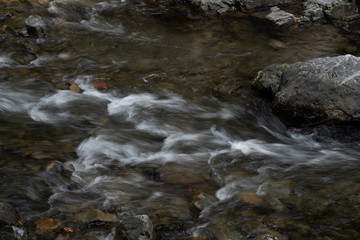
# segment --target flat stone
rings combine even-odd
[[[62,222],[56,219],[50,218],[42,218],[44,219],[40,219],[35,222],[35,234],[38,235],[47,237],[52,235],[52,234],[57,232],[62,229]]]

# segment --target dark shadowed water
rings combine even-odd
[[[104,225],[85,225],[73,217],[79,209],[94,208],[110,214],[147,214],[153,223],[157,239],[358,239],[360,235],[360,168],[359,133],[351,129],[331,131],[324,127],[313,130],[288,129],[271,112],[268,105],[248,89],[253,78],[259,70],[273,63],[291,63],[319,57],[358,52],[355,37],[350,41],[333,26],[326,24],[309,24],[282,29],[277,29],[257,15],[233,13],[222,16],[206,15],[184,5],[142,0],[56,0],[44,5],[29,1],[13,1],[3,0],[0,4],[1,17],[11,13],[13,17],[2,17],[0,21],[2,28],[0,39],[0,199],[17,207],[26,223],[45,217],[56,218],[75,230],[69,239],[113,239],[114,229]],[[47,35],[42,38],[27,37],[23,22],[31,14],[41,15],[47,25]],[[69,84],[76,84],[82,92],[68,90]]]

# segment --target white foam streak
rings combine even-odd
[[[88,21],[84,20],[83,20],[80,22],[82,26],[89,30],[94,32],[98,32],[105,33],[113,35],[120,35],[120,36],[124,34],[124,29],[122,25],[120,24],[119,24],[115,27],[108,23],[104,22],[104,23],[94,19]]]
[[[118,162],[123,164],[132,162],[132,160],[142,158],[144,157],[144,153],[141,153],[139,149],[132,145],[128,144],[121,144],[116,142],[116,139],[111,138],[110,136],[99,135],[101,136],[92,137],[84,141],[79,145],[77,149],[77,153],[79,157],[79,160],[85,169],[95,168],[98,166],[105,166],[107,160],[115,160]]]
[[[200,117],[207,119],[216,118],[227,119],[231,119],[235,117],[234,112],[233,112],[230,110],[225,108],[221,108],[218,112],[213,113],[205,112],[200,115]]]
[[[135,116],[137,112],[136,110],[147,109],[152,109],[162,107],[162,108],[175,109],[182,112],[187,110],[183,109],[185,101],[178,97],[172,97],[168,99],[159,99],[155,96],[151,94],[143,93],[145,94],[134,94],[114,101],[108,105],[108,111],[110,115],[120,114],[126,112],[129,116],[130,120],[134,116]],[[133,109],[133,111],[128,111],[129,109]]]
[[[162,150],[167,150],[181,143],[188,145],[193,145],[193,144],[201,142],[201,136],[202,138],[203,134],[188,134],[180,133],[176,133],[168,136],[164,141]]]
[[[243,154],[248,155],[255,153],[266,155],[275,156],[279,156],[279,154],[274,151],[287,147],[281,144],[268,144],[262,141],[254,139],[249,140],[233,142],[229,142],[231,143],[231,149],[234,150],[240,150]]]
[[[65,120],[71,118],[72,116],[67,110],[68,103],[78,100],[79,98],[78,94],[71,91],[63,91],[59,91],[55,94],[41,98],[39,102],[35,104],[29,111],[29,114],[32,119],[36,121],[49,122],[57,122],[61,120]]]
[[[35,99],[34,97],[26,93],[25,93],[14,91],[6,86],[2,85],[0,87],[0,112],[16,112],[14,113],[26,112],[28,108],[30,108]]]
[[[1,67],[5,67],[9,66],[15,62],[10,58],[9,57],[4,55],[0,55],[0,69]]]

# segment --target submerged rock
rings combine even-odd
[[[273,22],[278,26],[281,27],[285,27],[293,25],[296,23],[296,19],[294,15],[292,14],[279,9],[278,7],[272,7],[271,9],[271,13],[266,16],[266,20],[267,19]]]
[[[76,221],[83,224],[88,224],[92,222],[98,221],[103,222],[117,222],[117,217],[113,214],[105,213],[100,210],[96,209],[92,207],[87,207],[73,213],[73,216]]]
[[[193,204],[197,209],[202,210],[209,206],[218,201],[218,199],[214,196],[204,193],[200,193],[196,195],[194,200],[193,203]]]
[[[160,171],[161,177],[165,182],[175,184],[188,184],[201,183],[206,181],[210,179],[211,177],[210,175],[211,171],[208,165],[206,164],[198,164],[198,166],[194,167],[190,167],[188,166],[190,165],[181,163],[171,162],[172,163],[168,163],[161,167]]]
[[[343,56],[320,58],[309,61],[286,65],[272,65],[262,71],[260,71],[257,78],[253,81],[252,87],[272,98],[272,110],[284,121],[290,126],[313,126],[321,123],[330,124],[356,123],[360,122],[360,58],[350,55]]]
[[[16,209],[16,208],[9,204],[4,202],[0,202],[0,227],[7,226],[16,225],[17,223],[20,219],[18,212]]]

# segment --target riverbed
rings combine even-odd
[[[74,231],[67,234],[72,239],[114,239],[116,223],[105,224],[101,221],[80,221],[75,215],[94,208],[103,213],[119,216],[132,215],[147,215],[151,219],[156,239],[356,239],[360,237],[359,133],[348,129],[329,129],[325,127],[306,129],[287,128],[271,111],[268,102],[250,90],[250,83],[259,70],[274,63],[289,63],[348,53],[359,56],[358,38],[343,32],[329,23],[308,23],[280,29],[263,18],[262,13],[246,14],[233,11],[222,15],[201,12],[192,7],[175,2],[138,0],[132,1],[100,0],[6,1],[0,3],[2,28],[0,43],[0,199],[18,208],[25,225],[42,218],[56,218]],[[45,37],[28,36],[23,22],[29,15],[42,16],[47,26]]]

